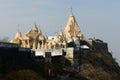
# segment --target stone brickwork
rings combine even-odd
[[[100,50],[107,52],[108,52],[108,44],[102,41],[91,40],[87,40],[87,41],[90,45],[93,51]]]
[[[26,68],[27,69],[32,68],[32,64],[34,57],[34,51],[30,50],[32,49],[26,48],[22,48],[20,47],[16,44],[10,43],[6,43],[0,42],[0,71],[1,73],[5,73],[11,70],[23,69]]]

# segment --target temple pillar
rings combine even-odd
[[[32,49],[34,49],[35,51],[36,47],[36,42],[34,40]]]
[[[46,42],[44,48],[47,49],[48,49],[47,44]]]
[[[41,49],[44,49],[44,41],[42,41]]]
[[[48,48],[48,49],[52,49],[52,43],[50,42],[47,44]]]
[[[27,44],[28,42],[27,47],[30,48],[30,42],[31,41],[27,40]]]
[[[41,46],[39,42],[38,41],[37,49],[41,49]]]
[[[22,40],[22,47],[26,47],[25,40]]]

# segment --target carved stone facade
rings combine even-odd
[[[53,49],[62,48],[66,48],[67,46],[68,39],[69,40],[73,40],[74,37],[80,37],[80,39],[83,39],[84,37],[80,30],[80,29],[77,23],[73,14],[74,13],[72,13],[69,18],[68,21],[68,22],[65,28],[64,32],[61,32],[57,35],[51,38],[47,37],[46,37],[42,34],[41,30],[39,30],[36,24],[35,24],[34,28],[30,30],[24,34],[22,36],[21,32],[18,31],[16,34],[15,38],[10,42],[15,43],[16,43],[20,45],[22,47],[30,48],[35,50],[36,49]]]
[[[59,35],[55,36],[51,39],[48,39],[48,37],[46,37],[42,34],[41,30],[39,30],[36,24],[35,24],[34,28],[30,30],[29,31],[22,35],[21,32],[18,31],[16,34],[15,38],[12,40],[11,41],[12,43],[16,43],[20,45],[22,47],[30,48],[35,50],[36,49],[52,49],[61,48],[65,48],[67,45],[66,39],[63,33],[61,31]]]
[[[40,49],[45,48],[45,44],[46,40],[44,35],[42,35],[42,33],[38,28],[36,24],[35,24],[34,28],[30,30],[24,34],[22,36],[21,32],[17,32],[15,38],[10,42],[15,43],[16,43],[20,45],[22,47],[24,47],[34,49]]]

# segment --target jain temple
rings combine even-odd
[[[73,13],[71,13],[65,26],[63,31],[60,32],[54,36],[48,36],[50,35],[45,36],[42,31],[38,28],[37,24],[34,24],[33,28],[28,30],[24,34],[19,31],[17,31],[15,37],[9,42],[0,42],[0,80],[17,80],[67,80],[120,80],[119,73],[120,73],[120,69],[114,58],[113,59],[112,55],[108,50],[108,44],[102,40],[94,38],[90,38],[86,39],[84,35],[81,31],[80,27],[77,22]]]
[[[81,40],[85,39],[84,38],[83,34],[82,34],[78,24],[77,23],[75,19],[75,15],[74,17],[73,12],[69,17],[67,24],[63,32],[60,32],[59,35],[58,35],[51,37],[47,37],[43,35],[41,30],[39,30],[36,24],[34,25],[33,29],[30,30],[23,34],[22,33],[18,31],[15,36],[15,38],[10,42],[15,43],[16,43],[20,45],[22,47],[30,48],[34,50],[45,49],[51,49],[64,48],[68,47],[67,43],[75,41],[73,40],[79,38]]]
[[[93,38],[87,39],[85,39],[77,22],[73,13],[71,13],[68,19],[68,21],[65,27],[63,32],[59,32],[59,34],[55,36],[50,36],[50,37],[45,36],[42,32],[38,27],[36,24],[35,24],[33,28],[29,30],[26,33],[22,34],[19,30],[16,34],[14,38],[14,39],[11,40],[11,43],[14,43],[18,45],[19,47],[24,48],[28,48],[34,51],[35,53],[35,57],[40,57],[42,56],[47,61],[51,63],[52,63],[51,57],[56,56],[63,56],[70,61],[72,66],[74,66],[74,69],[77,71],[79,71],[79,67],[80,61],[79,63],[80,55],[82,54],[86,56],[89,56],[89,53],[92,51],[102,50],[106,52],[108,52],[108,50],[107,43],[103,42],[102,40]]]

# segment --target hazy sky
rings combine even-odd
[[[73,10],[72,10],[80,27],[83,34],[85,35],[86,39],[89,38],[93,38],[93,37],[101,39],[105,41],[106,42],[108,42],[109,50],[113,54],[114,58],[119,62],[120,65],[120,48],[119,50],[120,42],[120,0],[0,0],[0,38],[7,36],[11,39],[15,36],[16,31],[18,30],[18,26],[19,26],[19,30],[23,33],[32,28],[32,26],[33,28],[35,21],[41,30],[42,30],[43,34],[50,35],[54,35],[54,33],[63,30],[67,22],[68,18],[68,17],[70,14],[70,9],[69,9],[72,5]]]

